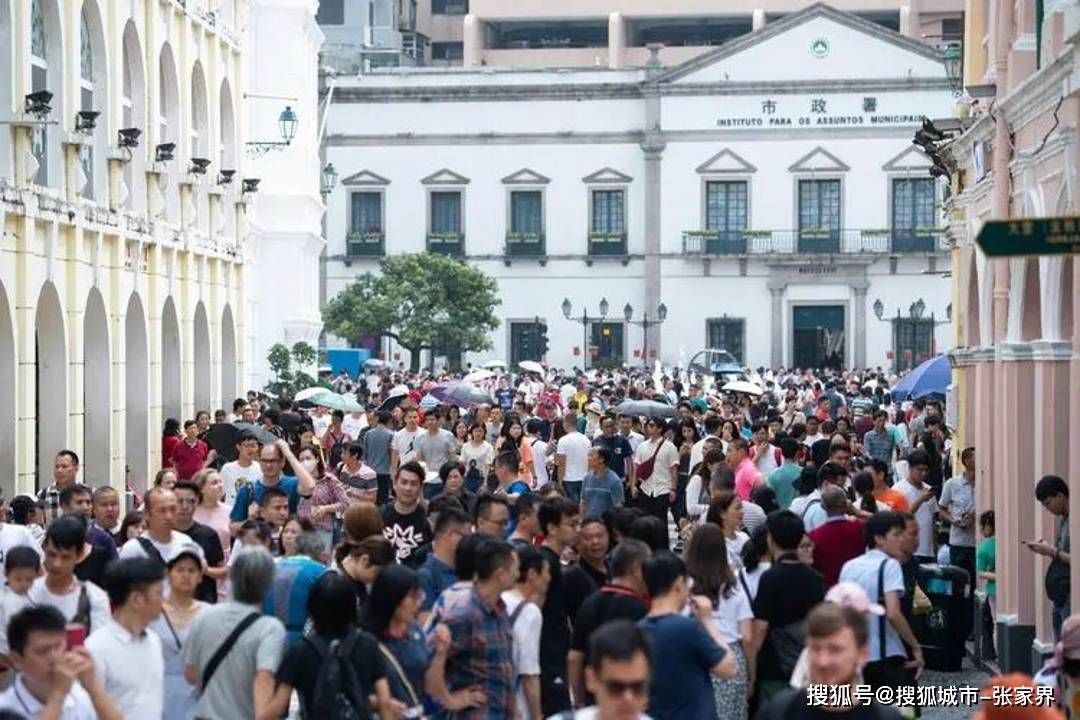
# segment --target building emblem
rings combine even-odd
[[[823,58],[827,56],[830,50],[830,46],[828,40],[823,36],[812,41],[810,47],[810,51],[812,55],[818,58]]]

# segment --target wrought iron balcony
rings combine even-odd
[[[622,256],[627,254],[627,238],[625,232],[595,232],[589,232],[588,243],[588,255],[593,256]]]
[[[380,231],[369,231],[367,232],[356,232],[347,234],[347,257],[382,257],[385,253],[384,233]]]
[[[884,255],[946,252],[948,248],[942,228],[923,228],[896,230],[880,229],[804,229],[798,230],[688,231],[683,232],[683,254],[688,255],[752,255],[857,254]]]
[[[542,256],[546,254],[545,247],[545,236],[541,233],[508,232],[506,238],[506,256]]]
[[[464,242],[465,236],[461,233],[429,233],[427,237],[427,251],[434,254],[441,254],[456,257],[460,257],[464,255]]]

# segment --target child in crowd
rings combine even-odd
[[[28,595],[30,588],[41,573],[41,559],[37,549],[26,546],[17,546],[8,551],[4,561],[4,568],[6,576],[6,586],[0,589],[0,663],[5,671],[9,666],[7,655],[9,651],[7,632],[8,621],[19,611],[31,604]]]

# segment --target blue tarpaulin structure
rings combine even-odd
[[[931,396],[945,397],[946,389],[951,382],[951,369],[947,355],[942,354],[924,362],[915,368],[896,385],[891,391],[892,396],[895,401],[902,401],[908,399],[916,399]]]

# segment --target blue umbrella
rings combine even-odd
[[[943,354],[926,361],[915,368],[890,391],[895,402],[907,399],[916,399],[933,395],[944,397],[946,393],[946,389],[951,381],[951,370],[947,356]]]

